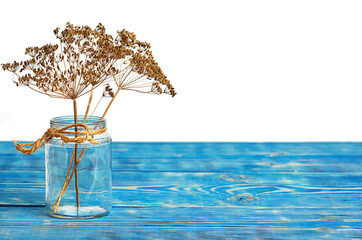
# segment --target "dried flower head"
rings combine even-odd
[[[52,97],[70,99],[75,99],[89,92],[89,85],[93,89],[99,86],[106,80],[114,80],[118,89],[131,90],[140,92],[158,94],[165,93],[173,96],[176,94],[172,86],[152,56],[151,47],[149,43],[143,42],[137,40],[135,34],[124,30],[117,32],[117,37],[115,38],[106,33],[106,29],[102,24],[98,24],[94,30],[88,26],[76,26],[68,22],[64,29],[56,28],[54,31],[55,37],[59,40],[59,44],[49,44],[39,47],[27,47],[24,53],[31,58],[25,61],[2,64],[2,68],[13,73],[17,76],[16,86],[26,86],[36,91]]]
[[[158,94],[165,93],[174,96],[176,93],[173,87],[156,62],[153,57],[150,44],[146,42],[141,42],[137,40],[135,34],[124,30],[118,32],[118,37],[116,38],[116,42],[123,47],[133,52],[132,53],[120,61],[117,62],[117,67],[118,73],[113,75],[113,79],[119,89],[126,90],[131,90],[145,93]]]
[[[114,97],[114,93],[112,89],[108,83],[105,87],[104,92],[103,90],[103,95],[101,96],[106,97],[112,97],[112,98]]]

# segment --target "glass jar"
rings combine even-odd
[[[100,144],[93,144],[88,141],[81,143],[64,143],[61,138],[52,138],[46,145],[45,150],[46,172],[46,213],[51,216],[59,218],[74,219],[84,219],[101,217],[109,214],[112,206],[112,167],[111,136],[106,132],[92,135],[92,138]],[[50,124],[50,128],[60,129],[72,124],[74,124],[74,116],[63,116],[51,119]],[[84,123],[88,126],[90,131],[102,129],[106,128],[106,121],[94,116]],[[84,129],[79,127],[74,127],[65,131],[84,131]],[[81,124],[84,116],[77,116],[78,122]],[[75,134],[65,134],[65,136],[75,138]],[[73,169],[76,163],[75,159],[77,159],[77,168]],[[86,136],[81,134],[79,137]]]

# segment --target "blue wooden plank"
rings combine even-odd
[[[333,202],[333,207],[362,207],[362,189],[361,185],[362,173],[351,172],[329,173],[305,173],[283,172],[279,173],[257,172],[236,172],[232,173],[206,172],[146,172],[114,172],[113,177],[113,206],[160,206],[173,207],[202,206],[248,206],[273,207],[277,201],[279,207],[320,207],[325,206]],[[20,171],[14,172],[1,171],[0,184],[0,205],[34,205],[38,206],[44,204],[44,181],[45,177],[43,171]]]
[[[179,172],[192,171],[196,172],[205,171],[217,171],[221,172],[230,171],[237,169],[245,171],[258,171],[279,172],[284,171],[297,172],[362,172],[362,145],[359,143],[296,143],[274,144],[222,143],[131,143],[113,143],[113,171],[163,171],[167,172],[174,171],[181,171]],[[0,150],[0,169],[7,170],[44,170],[44,149],[41,149],[33,155],[29,156],[19,153],[14,149],[12,144],[6,142],[6,144],[0,143]]]
[[[210,156],[214,157],[237,156],[254,156],[252,155],[267,156],[319,156],[362,155],[362,142],[306,142],[284,143],[250,143],[228,142],[143,142],[113,142],[114,151],[128,157],[136,156],[149,157],[184,157],[191,158],[193,157],[202,158]],[[13,143],[6,141],[0,141],[0,154],[21,154],[16,151]],[[44,152],[44,146],[33,154],[42,156]]]
[[[361,221],[356,219],[360,213],[354,209],[349,210],[324,208],[312,209],[294,209],[288,208],[270,209],[256,208],[252,209],[238,208],[127,208],[114,208],[111,215],[103,218],[84,221],[67,221],[53,218],[43,215],[44,209],[35,207],[31,208],[18,207],[14,208],[0,208],[0,232],[2,239],[25,239],[29,238],[40,239],[163,239],[242,239],[246,238],[255,239],[326,239],[361,238]]]
[[[362,172],[362,156],[320,157],[292,157],[286,158],[248,157],[229,159],[215,159],[211,158],[205,159],[175,158],[132,158],[113,156],[113,171],[153,171],[158,172],[162,171],[171,172],[183,172],[187,171],[196,172],[208,171],[215,172],[235,171],[235,169],[239,169],[245,171],[290,172]],[[44,170],[44,157],[22,156],[7,156],[5,161],[0,162],[0,170]]]

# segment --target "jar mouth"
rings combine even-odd
[[[105,128],[106,126],[106,121],[104,118],[101,122],[101,117],[97,116],[95,116],[87,117],[86,121],[83,123],[84,115],[77,115],[77,121],[78,123],[82,123],[88,126],[91,129],[97,127],[98,129],[101,128]],[[74,124],[74,117],[73,115],[69,115],[67,116],[61,116],[55,117],[50,120],[50,126],[53,128],[62,128],[68,125]]]

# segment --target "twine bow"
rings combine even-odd
[[[78,143],[82,143],[88,140],[92,144],[99,144],[101,143],[93,139],[94,135],[103,134],[107,129],[105,128],[97,130],[90,130],[88,126],[84,124],[80,123],[75,123],[77,124],[72,124],[60,129],[50,128],[45,132],[43,136],[36,141],[32,143],[18,143],[14,141],[17,150],[27,155],[34,153],[37,149],[43,146],[53,138],[61,138],[65,144],[71,142]],[[82,131],[65,131],[74,127],[79,127],[85,129]],[[76,137],[69,137],[64,134],[72,135],[76,135]],[[30,148],[25,148],[22,146],[33,146]],[[78,136],[82,134],[84,136]]]

